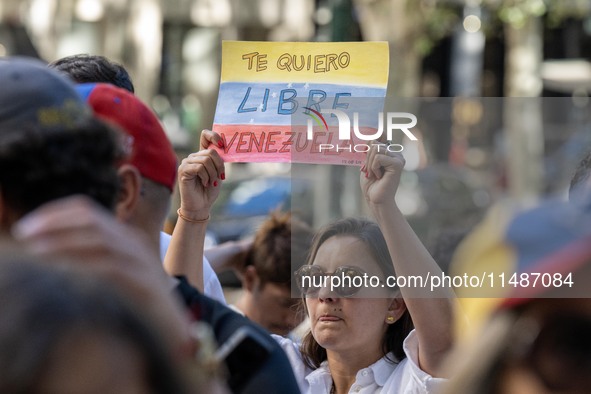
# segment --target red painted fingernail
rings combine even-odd
[[[217,187],[218,183],[217,181],[214,181],[213,184],[214,187]]]
[[[217,146],[220,148],[223,148],[224,145],[223,140],[219,139],[221,140],[218,140]]]
[[[225,173],[221,173],[220,178],[223,180],[225,180]]]

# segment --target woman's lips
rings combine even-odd
[[[322,315],[318,320],[322,322],[333,322],[341,320],[339,317],[330,315]]]

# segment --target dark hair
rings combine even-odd
[[[273,211],[256,232],[254,241],[249,253],[246,264],[255,267],[262,284],[269,282],[283,285],[290,289],[293,272],[305,263],[307,254],[310,246],[313,233],[311,227],[288,212]]]
[[[82,194],[90,197],[108,209],[113,209],[116,200],[119,183],[117,173],[117,162],[123,158],[122,145],[118,132],[102,122],[93,118],[88,118],[70,129],[49,130],[34,126],[24,128],[0,127],[0,193],[4,202],[14,216],[19,217],[52,200],[76,194]]]
[[[347,218],[332,223],[319,230],[314,237],[307,264],[312,264],[321,245],[329,239],[335,236],[353,236],[365,243],[385,276],[394,276],[395,274],[392,261],[383,235],[377,224],[365,219]],[[382,349],[384,355],[392,352],[396,359],[390,362],[399,362],[406,357],[403,348],[403,341],[413,329],[413,322],[407,309],[396,322],[388,326],[386,333],[382,341]],[[310,330],[303,339],[300,349],[305,363],[311,368],[315,369],[319,367],[321,363],[327,359],[326,349],[318,345]]]
[[[0,298],[2,302],[0,309],[0,364],[0,393],[35,393],[53,354],[69,335],[76,332],[102,335],[128,343],[141,357],[145,370],[145,377],[152,393],[186,393],[185,382],[176,367],[172,354],[173,349],[168,349],[144,316],[109,283],[78,270],[55,265],[24,256],[14,256],[7,257],[5,253],[0,262]],[[85,354],[78,354],[82,359]]]
[[[591,172],[591,150],[585,156],[579,163],[576,168],[573,176],[572,176],[569,188],[569,198],[572,199],[577,192],[579,188],[581,188],[583,183],[589,179]]]
[[[84,54],[77,54],[79,55],[68,56],[50,63],[48,67],[56,69],[69,75],[71,79],[78,83],[109,83],[134,93],[134,86],[130,76],[126,69],[120,64],[114,62],[103,56]]]

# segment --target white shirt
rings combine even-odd
[[[204,291],[205,295],[218,301],[226,306],[226,302],[221,284],[217,276],[206,257],[203,255],[203,259]],[[171,236],[164,232],[160,232],[160,246],[161,260],[163,261],[170,243]]]
[[[243,316],[245,316],[244,312],[238,308],[235,304],[230,304],[227,306],[235,312]]]
[[[407,357],[398,364],[393,363],[383,358],[366,368],[359,370],[349,393],[367,394],[371,393],[414,394],[430,394],[439,392],[447,379],[435,378],[419,368],[418,363],[418,340],[414,329],[404,341],[403,348]],[[304,363],[297,344],[286,338],[275,335],[273,336],[285,351],[292,366],[296,379],[303,394],[329,394],[332,387],[332,380],[327,361],[323,362],[319,368],[315,370],[308,368]],[[394,359],[391,353],[389,358]]]

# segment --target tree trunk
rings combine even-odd
[[[422,27],[420,9],[412,3],[416,0],[356,0],[354,1],[360,16],[360,22],[363,38],[367,41],[388,41],[390,54],[388,96],[405,97],[417,97],[419,93],[422,57],[415,48],[415,40]]]
[[[540,93],[542,89],[540,70],[542,59],[542,23],[540,18],[531,17],[523,27],[517,28],[509,25],[505,26],[506,48],[506,96],[504,108],[505,139],[507,150],[507,170],[509,195],[514,199],[521,202],[526,202],[534,200],[539,196],[543,186],[543,164],[544,142]]]

